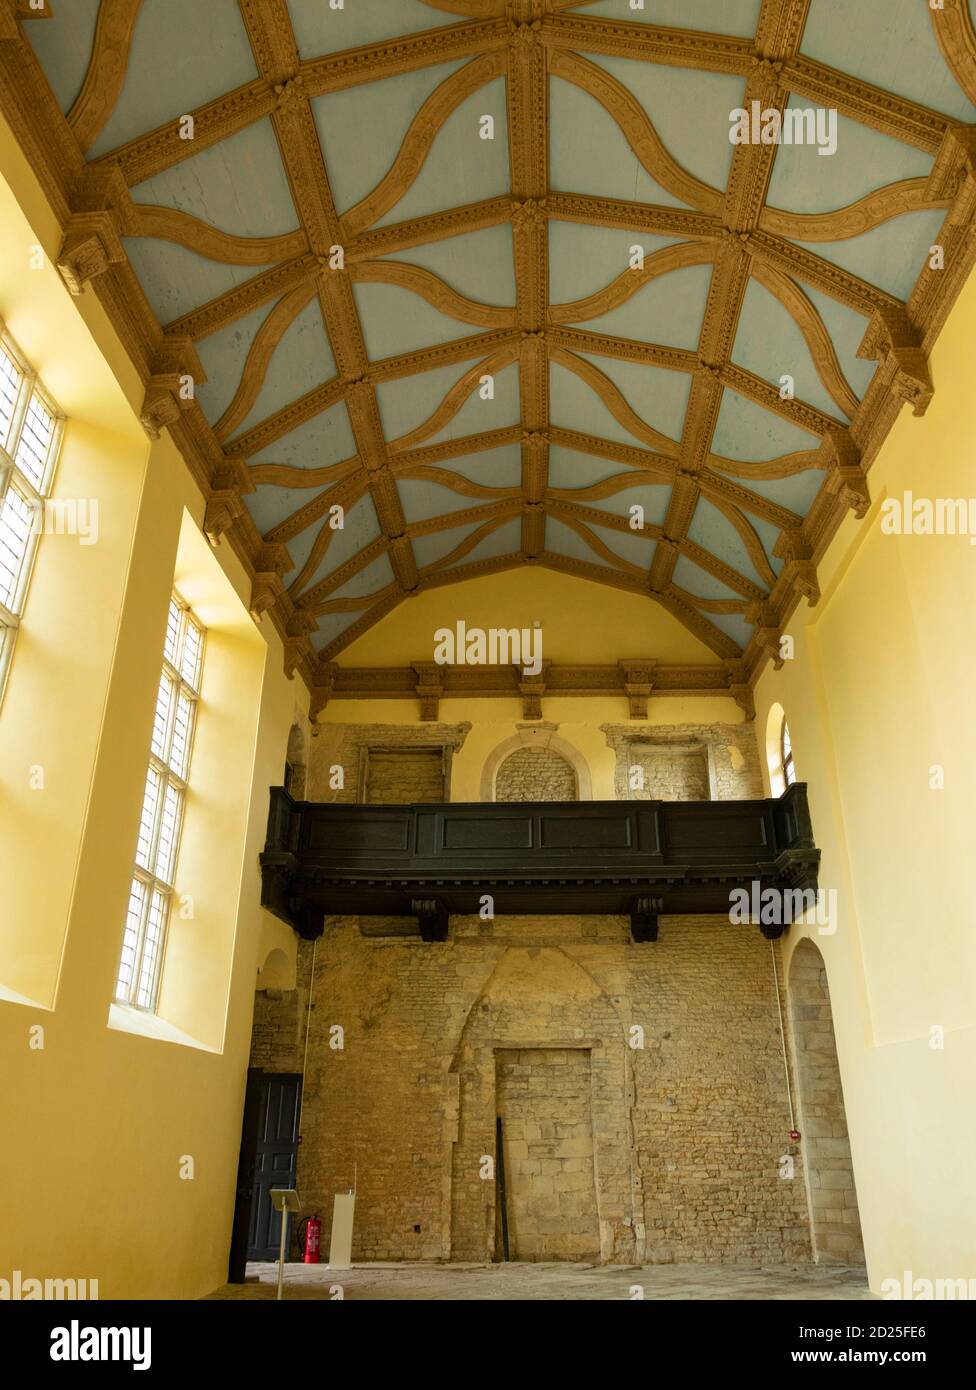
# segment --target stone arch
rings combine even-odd
[[[821,952],[809,938],[802,939],[795,948],[790,961],[788,990],[799,1105],[798,1127],[807,1183],[814,1253],[817,1261],[847,1264],[865,1263],[842,1085],[836,1046],[826,968]]]
[[[294,959],[290,959],[284,950],[277,948],[271,950],[258,972],[256,986],[257,991],[270,989],[287,990],[295,988],[296,963]]]
[[[496,1158],[495,1118],[503,1116],[512,1259],[634,1261],[642,1256],[641,1220],[626,1101],[632,1081],[625,1028],[613,1004],[588,972],[561,947],[506,947],[468,1014],[450,1070],[457,1078],[458,1115],[451,1170],[451,1258],[459,1261],[499,1258],[497,1174],[485,1174],[485,1158]]]
[[[515,735],[501,742],[490,754],[483,768],[480,787],[480,801],[493,802],[496,798],[496,786],[499,769],[512,754],[524,749],[546,750],[561,757],[571,767],[575,780],[575,795],[569,799],[592,800],[592,779],[587,761],[579,751],[566,740],[560,737],[552,725],[521,726]]]

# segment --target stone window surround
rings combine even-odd
[[[579,801],[592,800],[592,781],[589,766],[582,754],[570,743],[558,735],[558,725],[548,722],[537,722],[517,725],[518,732],[495,747],[485,762],[480,781],[480,802],[495,802],[495,787],[498,770],[509,755],[524,747],[535,748],[547,748],[563,757],[575,771],[577,786],[577,797]]]
[[[619,743],[612,741],[608,733],[608,743],[619,748],[621,743],[633,750],[653,754],[699,755],[704,758],[707,771],[709,795],[709,800],[718,800],[717,776],[713,744],[707,739],[690,740],[686,738],[674,741],[661,737],[651,737],[643,732],[634,731],[632,737],[626,733],[618,735]],[[629,799],[636,799],[631,789]]]
[[[407,726],[411,731],[408,737],[398,740],[395,732],[388,727],[374,735],[366,734],[356,740],[360,754],[358,771],[357,800],[359,804],[365,804],[368,779],[370,754],[374,752],[389,753],[438,750],[442,753],[444,780],[444,802],[451,801],[451,785],[453,756],[462,747],[470,728],[470,723],[445,728],[439,734],[432,731],[427,738],[416,738],[412,726]]]

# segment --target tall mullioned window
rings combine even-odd
[[[52,486],[63,429],[63,418],[10,338],[0,324],[0,697],[4,688],[24,610],[38,538],[44,530],[46,501]]]
[[[150,1012],[156,1007],[167,928],[173,907],[174,885],[198,708],[205,639],[205,632],[183,600],[175,593],[170,604],[161,678],[158,691],[149,762],[116,993],[116,1000]]]

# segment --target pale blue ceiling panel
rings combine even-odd
[[[742,601],[743,596],[685,556],[680,554],[675,565],[673,578],[676,585],[696,597],[707,599]]]
[[[615,570],[613,563],[591,547],[580,533],[550,515],[546,520],[546,550],[554,554]],[[601,527],[592,526],[593,534],[609,549],[628,562],[649,570],[653,557],[655,547],[651,540],[636,536],[629,536]]]
[[[635,10],[626,0],[595,0],[573,12],[609,19],[621,19],[664,26],[708,31],[750,38],[756,31],[760,10],[761,0],[641,0],[641,8]]]
[[[599,54],[583,54],[593,63],[607,72],[636,97],[670,155],[691,175],[724,192],[732,160],[733,148],[729,137],[731,111],[741,106],[745,96],[745,80],[737,76],[669,66]]]
[[[357,449],[344,402],[339,402],[334,406],[317,415],[267,446],[249,458],[249,463],[281,463],[311,470],[356,457]]]
[[[322,489],[317,485],[311,488],[287,488],[269,485],[259,485],[253,493],[245,494],[244,500],[260,532],[264,535],[284,522],[300,508],[313,500]],[[290,554],[295,558],[294,541],[289,546]],[[312,535],[321,523],[317,522],[311,529]]]
[[[311,104],[337,210],[342,214],[370,193],[385,176],[394,162],[402,141],[419,109],[445,79],[465,65],[466,59],[384,78],[381,83],[368,83],[314,98]]]
[[[124,237],[123,244],[137,278],[153,310],[164,325],[218,296],[243,284],[266,267],[236,266],[211,260],[174,243],[153,238]]]
[[[364,568],[356,573],[340,587],[328,595],[328,599],[353,598],[363,598],[387,587],[395,578],[388,556],[384,553]],[[335,570],[341,562],[333,561],[328,567],[329,571]],[[323,576],[321,572],[314,578],[313,583],[319,583]]]
[[[482,328],[460,321],[440,312],[413,291],[393,285],[373,282],[354,284],[353,290],[363,330],[368,356],[375,361],[446,343],[483,332]]]
[[[777,150],[767,198],[768,206],[798,213],[826,212],[842,208],[891,183],[927,176],[932,168],[932,156],[913,146],[885,135],[850,118],[837,114],[836,145],[835,153],[821,154],[817,143],[780,144]],[[819,113],[818,119],[822,121],[827,113],[815,103],[793,94],[788,103],[789,109]]]
[[[644,527],[664,524],[671,493],[671,484],[642,484],[634,487],[625,489],[608,497],[585,501],[586,505],[623,517],[630,520],[631,508],[638,505],[644,509]],[[635,528],[635,536],[641,532]]]
[[[812,0],[801,44],[803,54],[970,124],[976,119],[976,112],[952,77],[935,39],[929,5],[921,0],[825,0]]]
[[[807,284],[797,280],[798,285],[817,309],[827,328],[846,379],[858,397],[863,399],[877,368],[877,363],[857,357],[857,353],[869,323],[869,319]]]
[[[655,548],[653,539],[639,532],[622,532],[585,521],[595,535],[606,547],[625,561],[646,570],[650,567]]]
[[[580,452],[555,444],[550,446],[549,457],[549,484],[555,488],[584,488],[626,471],[626,466],[618,462]]]
[[[55,20],[33,21],[24,24],[23,31],[42,68],[62,111],[67,114],[81,91],[91,56],[100,0],[71,0],[58,7]]]
[[[233,321],[214,333],[196,343],[198,353],[207,375],[207,381],[196,389],[196,395],[207,419],[213,425],[218,421],[235,395],[255,336],[273,308],[273,304],[267,303],[259,306],[248,314]]]
[[[921,273],[928,261],[931,247],[939,242],[940,231],[946,214],[941,210],[905,214],[857,237],[830,243],[797,243],[836,265],[876,285],[890,294],[907,302]]]
[[[607,314],[573,325],[596,332],[693,351],[697,351],[704,312],[713,271],[707,264],[679,269],[653,280],[624,303]]]
[[[602,290],[630,268],[632,247],[641,246],[646,259],[659,250],[678,243],[682,238],[659,236],[587,224],[550,220],[549,225],[549,286],[551,304],[558,305],[573,302]]]
[[[438,132],[418,176],[404,196],[376,225],[382,226],[423,216],[453,207],[507,195],[510,189],[506,86],[504,78],[497,78],[469,96],[452,114]],[[494,139],[482,139],[480,135],[482,117],[488,115],[494,119]]]
[[[364,610],[326,614],[319,618],[314,645],[320,650],[328,646],[338,638],[355,622],[361,617]]]
[[[262,387],[252,409],[235,431],[235,436],[245,433],[277,411],[335,376],[336,368],[330,345],[323,325],[320,305],[317,296],[313,295],[309,303],[293,321],[282,336],[270,360]]]
[[[324,522],[320,520],[302,531],[286,544],[293,563],[293,568],[285,577],[286,583],[291,584],[297,578],[309,557],[316,538]]]
[[[346,510],[342,528],[333,530],[328,548],[316,570],[303,587],[303,592],[324,580],[357,554],[362,549],[380,536],[381,531],[372,500],[368,495],[361,498],[351,507]],[[372,563],[365,571],[361,571],[344,586],[343,593],[352,585],[363,584],[362,576],[374,567]],[[365,589],[377,586],[366,583]],[[320,528],[317,523],[313,529],[317,532]]]
[[[795,397],[843,421],[846,418],[822,382],[800,328],[782,304],[757,281],[749,279],[732,354],[733,362],[755,374],[779,391],[783,385],[781,379],[785,374],[793,377]]]
[[[817,449],[820,444],[820,438],[792,424],[788,421],[730,390],[725,389],[712,446],[713,453],[740,461],[763,461],[801,451]]]
[[[738,573],[765,589],[768,585],[757,572],[741,538],[733,526],[720,511],[704,498],[699,498],[688,532],[689,538],[735,569]],[[754,523],[755,519],[750,517],[750,521]]]
[[[287,0],[293,29],[301,57],[307,59],[352,48],[375,44],[413,32],[440,27],[456,22],[460,17],[428,6],[416,0],[347,0],[342,10],[334,9],[327,0]]]
[[[444,559],[459,545],[478,530],[483,523],[474,523],[446,530],[413,537],[411,542],[418,565],[423,569]],[[459,558],[456,563],[461,565],[518,552],[521,542],[521,522],[516,519],[501,526],[484,537],[479,544]]]
[[[754,629],[748,624],[743,616],[739,614],[723,614],[703,613],[702,616],[735,642],[741,649],[745,649],[752,637]]]
[[[450,390],[471,368],[474,363],[465,361],[407,378],[378,383],[376,390],[386,438],[391,441],[413,431],[431,415]],[[445,429],[423,442],[423,446],[480,432],[493,430],[519,423],[519,388],[517,364],[512,364],[494,376],[494,399],[484,401],[477,386]]]
[[[687,206],[656,182],[646,171],[628,144],[622,130],[596,99],[575,84],[554,77],[550,82],[550,185],[554,190],[621,199],[671,207]],[[579,131],[586,131],[586,140],[579,139]]]
[[[236,0],[143,0],[135,23],[124,84],[116,107],[87,154],[94,159],[146,132],[201,107],[225,93],[256,80],[259,76]],[[76,0],[71,0],[63,8],[70,9]]]
[[[647,442],[634,436],[612,415],[598,395],[575,373],[557,363],[550,363],[550,416],[552,425],[565,429],[578,431],[633,447],[650,448]]]
[[[417,564],[422,569],[434,564],[444,559],[468,537],[476,531],[481,523],[470,523],[463,525],[412,537],[411,543]],[[465,563],[470,556],[466,555],[456,563]]]
[[[757,532],[764,547],[774,573],[778,576],[782,570],[785,562],[773,554],[773,550],[781,534],[780,528],[773,523],[763,518],[752,515],[747,516],[753,528]]]
[[[520,444],[515,443],[449,460],[438,465],[484,486],[503,488],[516,487],[520,484],[522,468],[522,452]]]
[[[298,220],[270,118],[263,119],[134,187],[131,191],[134,202],[175,208],[231,234],[246,237],[278,236],[297,229]]]
[[[448,487],[423,479],[408,479],[398,478],[397,485],[405,517],[408,524],[423,521],[435,516],[461,511],[482,505],[489,500],[463,495]]]
[[[488,535],[465,556],[462,563],[466,563],[495,558],[518,553],[521,545],[521,521],[516,519],[502,525]]]
[[[691,379],[690,373],[676,372],[644,364],[588,354],[576,354],[597,368],[614,383],[632,409],[648,424],[674,441],[680,441],[690,391]]]
[[[507,223],[391,253],[378,259],[406,263],[431,271],[457,292],[477,301],[500,307],[515,306],[516,291],[511,224]]]
[[[824,475],[820,469],[807,469],[781,479],[766,480],[746,478],[736,475],[733,481],[757,494],[791,510],[801,516],[805,516],[823,483]]]

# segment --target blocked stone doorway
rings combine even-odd
[[[580,1048],[548,1049],[496,1049],[496,1106],[501,1125],[509,1259],[514,1261],[595,1260],[601,1255],[594,1163],[594,1144],[591,1105],[590,1049]],[[501,1200],[496,1202],[496,1260],[504,1258]]]

